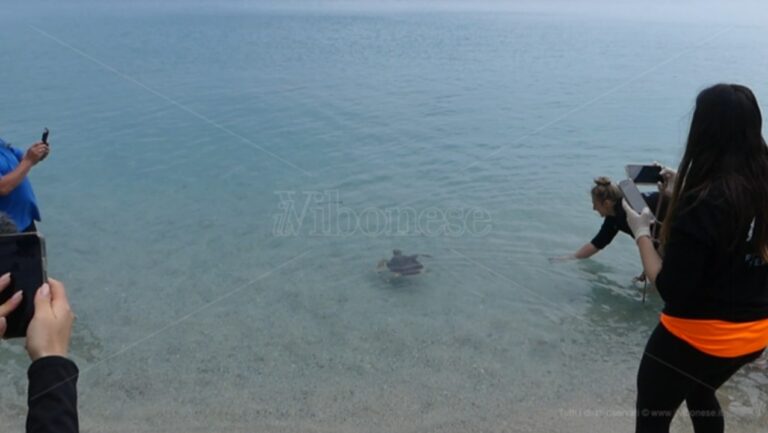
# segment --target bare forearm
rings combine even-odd
[[[33,166],[31,162],[23,158],[16,168],[9,173],[0,178],[0,195],[8,195],[24,180]]]
[[[662,264],[662,260],[656,249],[655,249],[650,237],[646,236],[641,236],[636,242],[638,246],[645,275],[649,278],[651,282],[655,285],[657,276],[661,270]]]
[[[588,243],[583,245],[580,249],[573,254],[573,257],[577,259],[582,259],[589,258],[601,250],[595,247],[592,243]]]

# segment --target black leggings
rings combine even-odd
[[[671,334],[663,325],[659,324],[654,331],[648,341],[639,368],[637,380],[638,393],[637,398],[636,433],[667,433],[674,414],[685,399],[695,433],[722,433],[724,429],[724,422],[721,408],[715,395],[716,390],[744,365],[755,360],[762,354],[763,350],[735,358],[724,358],[708,355],[698,350]]]

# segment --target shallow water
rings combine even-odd
[[[81,369],[80,404],[82,431],[466,432],[471,431],[602,431],[631,428],[635,371],[661,305],[653,293],[645,304],[630,280],[641,268],[630,238],[621,236],[595,260],[549,265],[548,256],[569,253],[591,238],[600,226],[586,194],[595,175],[621,176],[624,163],[659,160],[673,166],[679,158],[695,93],[718,80],[743,82],[765,101],[768,29],[721,18],[701,21],[534,10],[420,12],[291,7],[289,11],[249,6],[175,2],[161,7],[137,5],[16,6],[0,15],[0,52],[4,57],[0,136],[21,146],[34,141],[44,126],[51,128],[52,155],[31,174],[43,214],[51,274],[66,282],[78,317],[71,350]],[[757,432],[766,422],[765,360],[742,371],[721,390],[731,431]],[[19,341],[0,345],[1,422],[22,431],[27,359]],[[392,281],[375,272],[375,265],[395,248],[425,255],[426,275]]]

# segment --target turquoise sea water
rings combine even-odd
[[[713,12],[705,18],[632,13],[644,8],[628,1],[625,9],[537,8],[510,3],[504,8],[364,8],[345,3],[235,3],[174,2],[161,5],[97,3],[15,5],[0,12],[1,87],[0,136],[22,147],[36,140],[43,127],[51,128],[52,155],[30,175],[41,205],[49,255],[49,273],[65,282],[78,317],[71,352],[81,368],[79,413],[84,432],[193,432],[224,431],[323,432],[615,431],[632,429],[636,366],[662,304],[655,294],[644,304],[631,280],[641,267],[630,237],[620,236],[594,260],[549,265],[547,257],[571,252],[595,235],[601,222],[591,208],[588,192],[593,176],[621,177],[624,163],[660,161],[674,166],[680,156],[696,92],[719,81],[747,83],[763,103],[768,100],[768,27]],[[740,373],[720,391],[730,431],[755,432],[767,425],[766,363],[764,359]],[[0,345],[0,421],[8,431],[23,431],[27,359],[20,341]],[[426,275],[392,282],[375,273],[376,264],[394,249],[428,254]],[[687,419],[674,424],[685,432]]]

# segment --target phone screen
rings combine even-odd
[[[11,284],[0,293],[0,303],[6,302],[16,291],[23,291],[23,298],[19,307],[6,317],[7,327],[3,338],[24,337],[29,323],[34,313],[34,296],[38,288],[46,281],[45,250],[43,238],[38,233],[0,234],[0,275],[11,272]]]
[[[632,180],[626,179],[619,182],[619,187],[623,194],[625,199],[634,210],[639,213],[646,207],[648,206],[645,200],[640,192],[637,187]]]
[[[627,176],[637,184],[655,184],[660,181],[662,181],[660,174],[662,167],[657,165],[628,165],[626,168]]]

